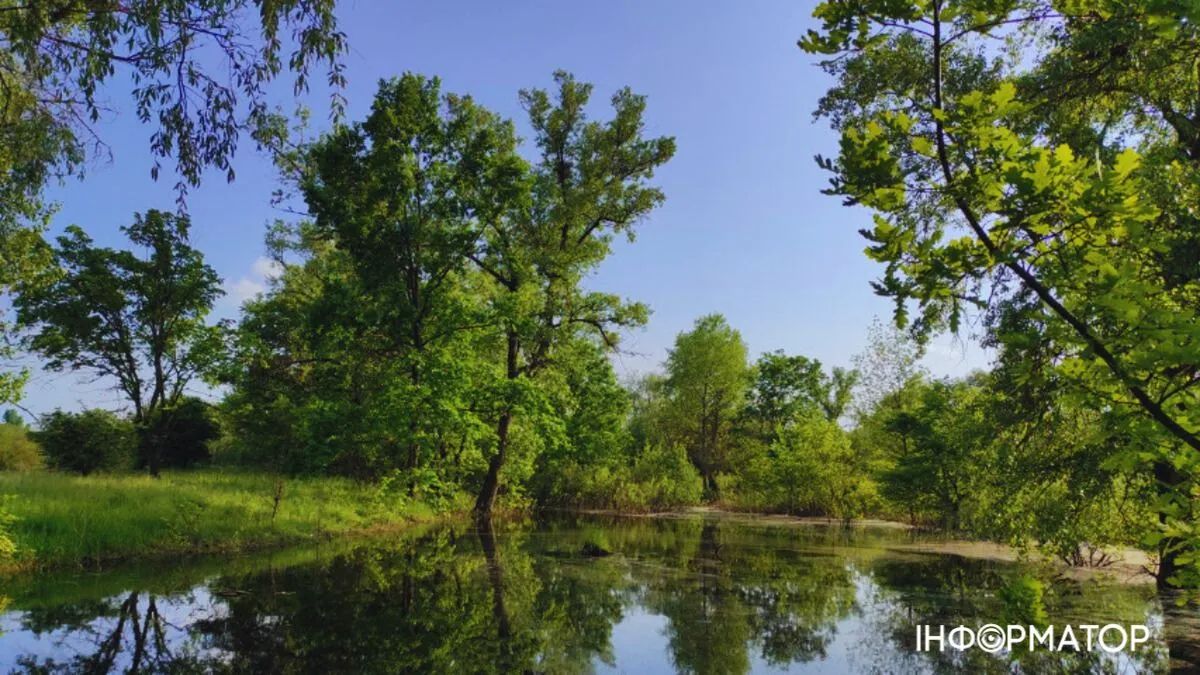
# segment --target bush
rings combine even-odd
[[[630,505],[659,509],[693,505],[699,503],[703,496],[703,479],[688,457],[685,449],[677,445],[662,446],[652,445],[645,448],[635,462],[631,472],[632,481],[627,487],[634,493],[630,495]]]
[[[41,445],[50,466],[55,469],[87,475],[98,471],[117,471],[131,468],[137,441],[137,436],[133,424],[107,411],[92,409],[77,414],[58,411],[43,416],[40,430],[34,436]]]
[[[703,497],[703,481],[682,447],[650,445],[634,458],[631,465],[623,463],[611,464],[603,463],[585,464],[574,461],[563,462],[557,466],[546,494],[540,495],[541,503],[578,508],[596,508],[635,511],[666,509],[698,504]]]
[[[847,434],[836,423],[819,416],[801,418],[783,432],[770,447],[747,458],[735,476],[726,481],[723,493],[729,506],[749,510],[779,512],[797,515],[849,518],[858,516],[867,511],[878,500],[876,487],[855,455]]]
[[[30,437],[30,433],[25,427],[7,423],[0,425],[0,471],[29,471],[41,468],[44,463],[41,451],[37,443]]]
[[[139,457],[139,467],[145,466],[148,462],[147,451],[156,450],[163,468],[188,468],[207,461],[211,458],[209,443],[220,436],[220,428],[207,403],[197,398],[189,397],[183,399],[174,406],[158,411],[147,424],[144,431],[142,451]]]

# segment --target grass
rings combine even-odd
[[[138,475],[113,475],[82,477],[46,472],[0,473],[0,496],[8,495],[7,508],[17,519],[9,529],[18,551],[9,571],[75,566],[96,568],[107,562],[177,555],[254,550],[373,530],[388,530],[439,516],[437,509],[410,499],[400,490],[379,491],[376,487],[336,478],[286,479],[276,511],[276,478],[265,474],[203,470],[164,473],[159,479]],[[463,507],[462,503],[446,504],[445,511]]]

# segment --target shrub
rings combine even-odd
[[[35,435],[36,440],[40,443],[50,466],[55,469],[87,475],[99,471],[117,471],[131,468],[138,437],[132,423],[106,411],[93,409],[78,413],[58,411],[43,416],[40,430]]]
[[[41,451],[37,443],[30,437],[30,433],[25,427],[7,423],[0,425],[0,471],[26,471],[40,469],[44,464]]]
[[[846,433],[836,423],[815,415],[802,418],[783,431],[770,447],[747,458],[735,476],[727,481],[725,494],[730,506],[743,509],[782,512],[790,514],[851,518],[866,512],[877,500],[876,487],[858,461]]]
[[[187,468],[206,462],[211,458],[209,444],[220,436],[220,428],[208,404],[197,398],[189,397],[183,399],[174,406],[158,411],[148,422],[144,431],[142,451],[139,457],[139,465],[144,466],[148,461],[146,452],[156,446],[162,468]]]
[[[543,503],[578,508],[596,508],[638,511],[675,508],[699,503],[703,495],[703,481],[698,472],[689,460],[684,449],[678,446],[649,445],[628,463],[630,458],[623,458],[615,463],[586,464],[571,460],[556,465],[548,490],[539,497]]]
[[[638,491],[636,505],[656,509],[680,507],[699,503],[703,496],[703,479],[688,457],[685,449],[677,445],[652,445],[645,448],[635,462],[631,472],[632,483],[628,486]]]

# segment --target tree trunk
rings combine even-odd
[[[506,403],[506,407],[500,416],[497,425],[497,447],[496,452],[489,462],[489,466],[474,508],[476,514],[484,518],[490,518],[499,490],[499,476],[505,462],[508,443],[509,431],[513,415],[511,407]],[[514,331],[509,330],[507,340],[507,379],[514,380],[520,375],[518,364],[519,341]]]
[[[417,485],[415,473],[419,463],[419,446],[417,438],[419,427],[418,418],[414,415],[409,423],[409,435],[407,451],[407,467],[409,474],[409,497],[416,497]],[[421,375],[419,365],[413,364],[410,370],[411,382],[415,389],[419,389],[421,381]]]
[[[508,442],[508,434],[512,416],[511,411],[506,411],[501,415],[497,428],[497,450],[489,462],[489,467],[475,505],[475,512],[482,517],[486,518],[490,517],[499,489],[499,474],[505,461]]]
[[[146,463],[150,475],[155,478],[159,478],[161,470],[161,440],[156,438],[155,429],[143,422],[138,430],[138,441],[141,447],[140,452]],[[157,424],[163,424],[160,420]]]
[[[1159,544],[1159,566],[1156,576],[1156,585],[1161,590],[1173,588],[1170,578],[1176,574],[1178,568],[1178,557],[1182,552],[1180,539],[1173,537],[1164,537]],[[1166,461],[1159,460],[1154,463],[1153,470],[1157,490],[1160,496],[1168,496],[1178,488],[1186,479],[1173,465]],[[1165,513],[1160,512],[1159,518],[1161,523],[1165,523],[1167,517]]]

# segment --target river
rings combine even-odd
[[[920,536],[892,528],[765,524],[721,517],[653,518],[559,515],[480,528],[467,522],[418,527],[400,534],[259,554],[19,578],[0,582],[0,672],[399,672],[692,673],[1161,672],[1193,666],[1199,640],[1195,611],[1159,599],[1152,586],[1056,577],[1023,563],[977,559],[920,550]],[[1144,625],[1149,638],[1134,651],[1013,649],[918,649],[917,626],[976,627],[990,623],[1025,626]]]

